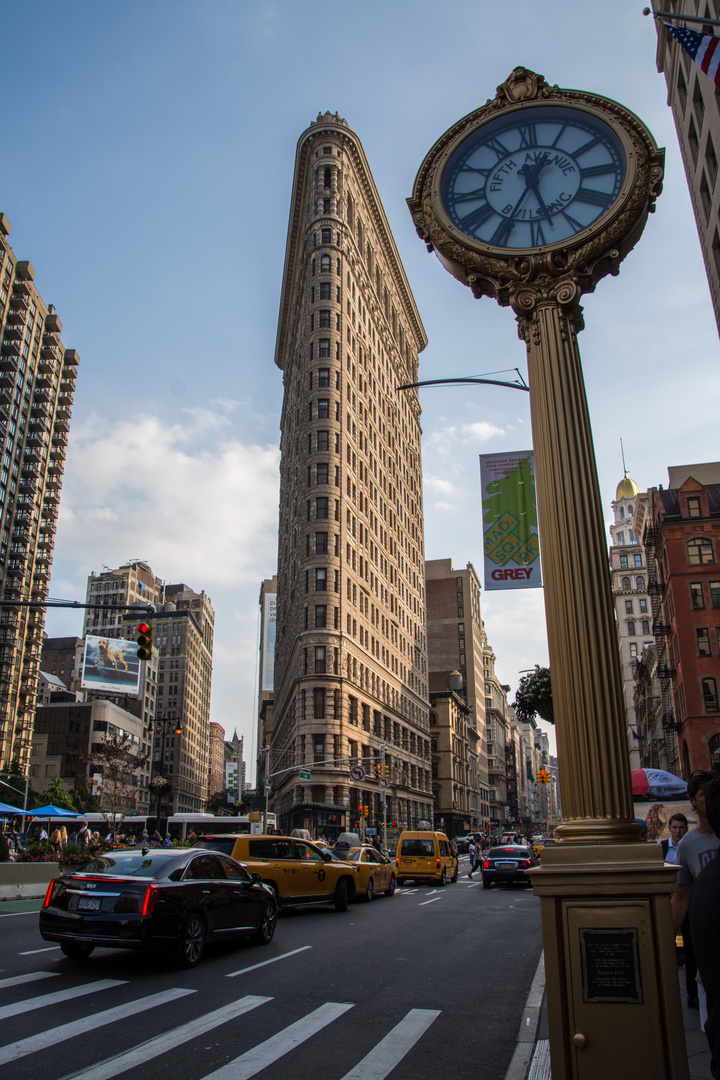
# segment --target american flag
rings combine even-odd
[[[720,38],[677,26],[664,22],[663,24],[669,33],[692,59],[714,82],[716,86],[720,89]]]

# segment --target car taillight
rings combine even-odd
[[[155,884],[147,887],[141,914],[143,917],[151,914],[155,906],[158,888]]]
[[[489,859],[485,859],[483,863],[483,869],[489,869],[490,865]]]
[[[522,863],[522,867],[525,868],[529,868],[532,864],[530,859],[524,859]]]
[[[57,879],[53,879],[49,883],[43,903],[41,908],[45,909],[49,906],[53,890]]]
[[[439,868],[441,866],[441,862],[442,862],[440,858],[437,858],[436,861],[436,866]]]

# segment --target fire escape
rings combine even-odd
[[[671,681],[677,672],[672,665],[668,644],[669,626],[664,620],[663,593],[665,586],[658,569],[657,556],[658,528],[652,520],[645,527],[643,540],[645,549],[648,578],[648,592],[650,596],[653,617],[652,630],[655,639],[657,660],[656,672],[660,687],[661,701],[661,721],[665,742],[667,770],[679,773],[679,755],[677,735],[683,724],[676,722]]]

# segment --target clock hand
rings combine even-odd
[[[527,163],[518,172],[525,177],[526,184],[526,188],[532,188],[540,208],[550,227],[553,227],[553,222],[539,189],[540,172],[549,162],[549,156],[545,153],[533,164]]]

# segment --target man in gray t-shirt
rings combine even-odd
[[[705,810],[704,788],[709,783],[719,777],[711,770],[694,770],[688,781],[688,799],[698,815],[698,828],[684,835],[677,848],[677,860],[678,869],[676,889],[671,901],[675,934],[679,933],[687,912],[692,888],[694,882],[704,867],[717,855],[720,843],[709,824]]]
[[[720,847],[720,839],[712,832],[709,836],[698,829],[694,829],[682,838],[677,849],[678,874],[677,879],[678,884],[692,886],[702,870],[717,854]]]

